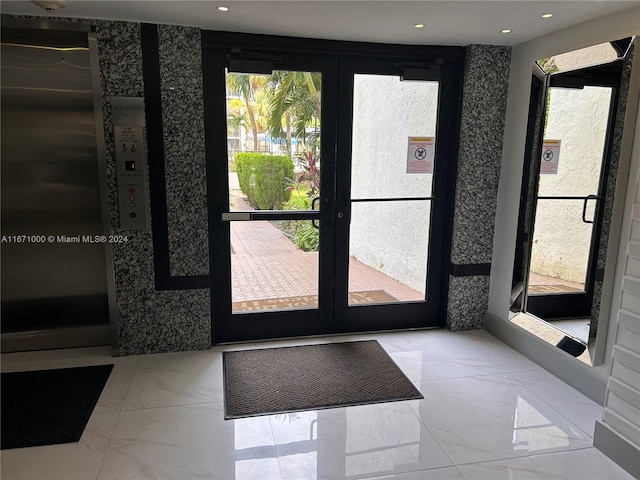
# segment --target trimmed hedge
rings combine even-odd
[[[249,200],[257,209],[266,210],[282,210],[283,203],[289,200],[291,194],[287,188],[291,183],[294,176],[293,171],[293,163],[290,157],[248,152],[238,152],[235,156],[235,163],[240,187]]]

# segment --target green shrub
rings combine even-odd
[[[290,157],[248,152],[238,152],[235,156],[235,163],[240,187],[249,200],[257,209],[266,210],[282,209],[282,205],[290,199],[291,194],[288,187],[293,176],[293,163]]]
[[[312,222],[308,220],[291,220],[286,223],[286,228],[292,236],[292,241],[296,246],[304,251],[317,251],[319,244],[319,230],[312,226]],[[306,194],[293,191],[290,200],[284,204],[284,210],[308,210],[311,206],[311,200]]]
[[[312,226],[311,221],[301,221],[297,227],[293,238],[293,242],[296,246],[304,251],[317,251],[319,246],[319,230]]]
[[[310,210],[311,200],[305,193],[300,192],[292,189],[290,199],[284,204],[283,208],[286,210]]]

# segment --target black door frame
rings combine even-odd
[[[612,87],[612,92],[608,116],[607,128],[597,195],[591,198],[596,201],[596,206],[584,292],[570,292],[554,294],[528,294],[528,278],[536,214],[537,200],[547,198],[538,196],[540,162],[542,151],[545,119],[543,116],[535,158],[536,166],[533,173],[536,179],[532,193],[533,203],[528,230],[528,235],[525,276],[525,294],[523,310],[545,320],[565,318],[579,318],[590,317],[592,306],[595,282],[604,273],[597,270],[597,261],[601,235],[604,211],[604,201],[607,195],[607,183],[614,140],[613,135],[618,104],[623,61],[615,60],[610,63],[547,75],[543,87],[543,111],[546,111],[546,100],[548,88],[553,87],[578,88],[585,86]],[[577,201],[587,201],[587,196],[566,198]],[[518,228],[524,228],[523,223]],[[531,123],[527,129],[532,128]]]
[[[425,288],[427,301],[388,304],[348,306],[346,295],[337,296],[348,291],[349,249],[349,233],[352,203],[351,194],[351,163],[354,74],[366,74],[400,76],[404,66],[411,63],[411,58],[399,56],[392,58],[341,58],[340,69],[340,104],[344,106],[338,125],[337,208],[344,216],[337,220],[337,236],[343,242],[336,242],[336,297],[335,304],[336,332],[437,327],[443,327],[446,313],[447,273],[451,232],[448,222],[453,216],[453,185],[450,181],[456,171],[457,122],[460,105],[457,105],[460,65],[453,62],[432,65],[439,75],[438,113],[436,131],[437,140],[431,201],[431,224],[429,232],[429,242],[427,282]]]
[[[228,175],[219,175],[222,167],[214,162],[223,162],[225,171],[227,162],[227,149],[226,88],[224,71],[232,48],[223,46],[215,48],[210,47],[203,50],[203,62],[207,172],[210,251],[210,273],[212,312],[214,308],[212,336],[214,343],[230,341],[243,341],[327,333],[331,326],[332,294],[333,287],[329,282],[333,276],[334,260],[331,248],[322,248],[319,257],[319,304],[317,309],[282,311],[266,311],[250,313],[232,314],[231,295],[231,277],[231,260],[229,255],[230,235],[230,225],[220,214],[220,206],[225,205],[224,210],[229,211],[228,194]],[[277,57],[272,57],[275,69],[320,72],[323,76],[321,151],[323,155],[321,174],[321,211],[257,211],[251,213],[251,220],[320,220],[320,245],[331,245],[334,234],[334,224],[326,214],[333,211],[334,197],[323,192],[333,192],[335,158],[331,157],[335,143],[337,96],[335,90],[323,86],[335,84],[337,80],[337,62],[327,57],[286,52]]]
[[[457,146],[464,48],[374,44],[209,31],[202,31],[204,104],[205,108],[205,145],[206,153],[211,307],[212,311],[212,344],[218,343],[360,331],[367,331],[444,325],[447,293],[447,276],[446,267],[450,249]],[[222,220],[219,209],[222,204],[228,206],[228,175],[219,175],[220,162],[227,163],[226,114],[226,91],[224,69],[232,50],[256,58],[268,56],[277,70],[318,71],[323,74],[322,109],[322,188],[320,213],[298,212],[296,218],[321,218],[321,240],[319,299],[319,309],[235,314],[231,313],[231,268],[228,248],[230,240],[229,223]],[[352,90],[344,89],[345,82],[352,85],[353,75],[347,80],[346,66],[355,61],[376,65],[389,74],[389,65],[404,62],[437,63],[443,72],[443,80],[440,84],[440,97],[447,96],[446,108],[438,108],[445,122],[438,121],[438,140],[435,167],[441,181],[434,183],[433,203],[440,203],[431,220],[439,226],[431,229],[430,254],[435,264],[430,266],[429,291],[439,293],[438,298],[431,302],[353,307],[346,307],[346,294],[341,308],[333,304],[342,288],[346,293],[348,242],[337,242],[348,230],[348,215],[338,220],[336,212],[348,213],[348,189],[345,196],[345,185],[350,185],[350,165],[347,161],[350,154]],[[341,179],[341,186],[336,185],[337,178]],[[439,249],[440,255],[431,255]]]

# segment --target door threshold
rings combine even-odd
[[[307,340],[311,340],[313,341],[328,338],[355,336],[373,335],[387,333],[393,333],[419,331],[434,330],[441,330],[441,327],[422,327],[418,328],[382,330],[357,332],[340,332],[315,335],[301,336],[283,337],[252,340],[242,341],[220,342],[212,345],[213,347],[218,346],[244,345],[251,344],[261,344],[271,342],[287,342],[285,341],[297,342]]]
[[[563,350],[570,354],[587,365],[592,366],[592,361],[586,343],[574,335],[566,332],[549,322],[529,313],[521,312],[510,318],[510,322],[520,327],[547,343]],[[581,343],[585,348],[580,354],[576,355],[581,349],[576,350]]]

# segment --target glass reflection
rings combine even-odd
[[[428,431],[419,421],[407,402],[386,403],[273,416],[271,420],[283,477],[311,479],[326,478],[358,478],[444,466],[451,464]]]
[[[250,473],[270,471],[275,459],[282,477],[310,480],[324,478],[364,478],[444,467],[452,464],[469,463],[522,456],[529,454],[558,451],[590,445],[591,439],[556,410],[508,374],[497,374],[426,382],[425,400],[406,402],[396,402],[283,414],[236,421],[236,478],[245,478]],[[434,367],[428,353],[414,350],[398,354],[410,353],[413,360],[427,359],[422,368],[428,370]],[[268,420],[271,429],[266,428],[264,420]]]

